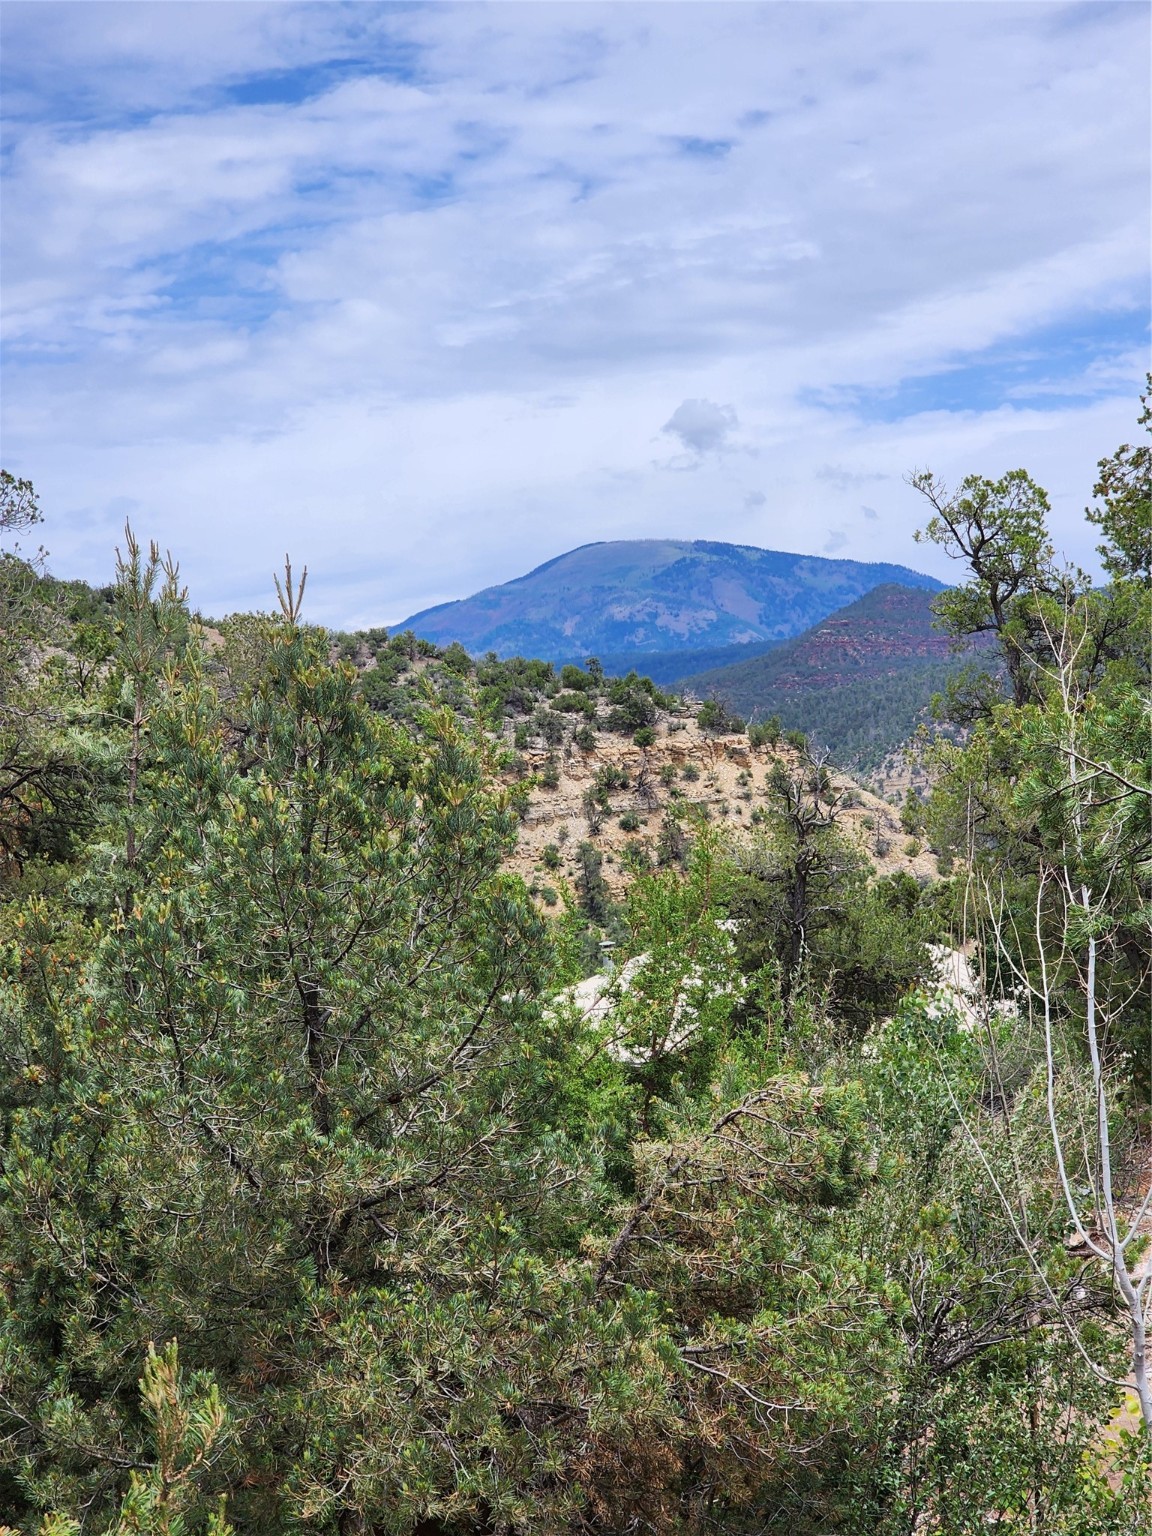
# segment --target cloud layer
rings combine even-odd
[[[924,463],[951,477],[1027,464],[1052,490],[1061,540],[1083,560],[1095,542],[1079,520],[1097,458],[1131,435],[1147,349],[1148,13],[1143,5],[435,5],[12,4],[5,7],[4,460],[41,487],[55,568],[103,578],[124,515],[179,553],[196,597],[209,612],[265,601],[283,547],[312,568],[313,616],[334,623],[380,622],[508,577],[587,539],[652,535],[714,538],[909,562],[919,511],[901,477]]]

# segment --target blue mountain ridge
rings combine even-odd
[[[598,655],[618,670],[658,660],[661,673],[675,667],[674,657],[703,651],[753,654],[787,641],[878,586],[892,584],[938,592],[945,584],[901,565],[826,558],[705,540],[647,539],[592,542],[550,559],[523,575],[465,598],[423,610],[395,626],[441,645],[459,641],[471,654],[525,655],[560,662]]]

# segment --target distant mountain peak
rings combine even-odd
[[[594,654],[623,658],[741,645],[780,644],[881,584],[892,583],[935,591],[943,586],[933,578],[898,565],[802,555],[719,541],[650,538],[591,542],[572,549],[507,582],[412,615],[399,626],[442,645],[457,641],[476,655],[492,649],[502,656],[520,654],[558,661]]]

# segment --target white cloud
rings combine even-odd
[[[924,461],[952,477],[1027,464],[1054,492],[1058,530],[1085,561],[1096,538],[1078,522],[1098,457],[1132,435],[1141,351],[1107,326],[1146,303],[1148,114],[1144,7],[830,5],[533,6],[47,5],[6,7],[4,56],[10,121],[5,206],[5,455],[41,487],[56,566],[97,576],[108,570],[108,533],[130,502],[141,526],[178,550],[206,608],[259,598],[286,542],[311,565],[316,617],[346,622],[388,619],[508,576],[587,538],[675,532],[818,551],[837,535],[847,555],[925,562],[909,541],[919,513],[900,477]],[[868,410],[868,398],[965,363],[980,351],[1075,321],[1090,339],[1069,361],[1048,340],[1049,372],[1022,386],[1014,374],[949,408]],[[300,99],[243,106],[236,93],[254,74],[307,69]],[[694,473],[670,477],[651,462],[657,422],[683,446]]]
[[[698,454],[718,451],[726,447],[731,434],[738,424],[734,408],[729,405],[720,406],[706,399],[686,399],[677,408],[661,429],[663,433],[675,436],[688,451]]]

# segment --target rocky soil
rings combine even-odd
[[[509,866],[542,891],[574,880],[578,844],[590,840],[604,855],[603,873],[613,895],[619,897],[631,877],[624,859],[629,845],[638,844],[654,857],[665,810],[676,805],[694,805],[738,840],[752,839],[758,830],[753,815],[767,804],[767,778],[776,760],[797,769],[801,760],[789,745],[752,747],[745,735],[712,736],[701,731],[688,714],[662,718],[654,745],[643,749],[627,738],[600,733],[594,750],[583,751],[571,744],[554,755],[560,781],[552,788],[538,783],[532,790],[517,849]],[[833,773],[833,784],[844,791],[839,825],[867,856],[880,876],[902,869],[922,881],[939,877],[935,856],[901,829],[898,809],[843,774]],[[598,831],[592,834],[584,800],[600,769],[609,764],[627,776],[627,786],[614,790]],[[523,767],[533,776],[547,773],[550,754],[542,749],[522,753]],[[559,855],[559,867],[548,868],[546,850],[551,845]],[[634,831],[621,826],[622,817],[639,821]]]

